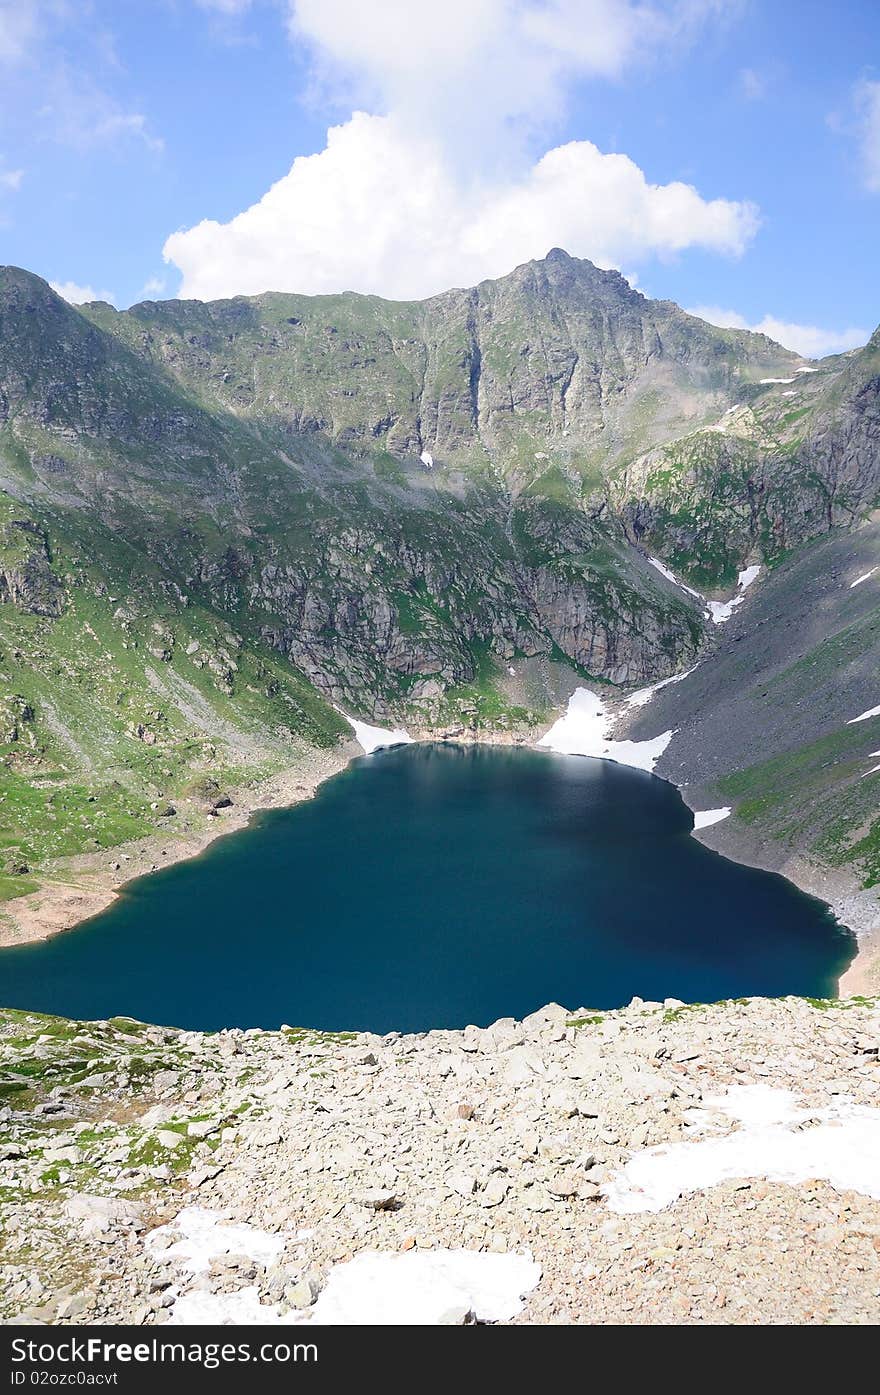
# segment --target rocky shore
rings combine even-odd
[[[0,1184],[4,1237],[1,1308],[6,1322],[63,1323],[515,1321],[533,1323],[864,1323],[880,1318],[880,1001],[816,1002],[788,998],[693,1006],[640,1002],[607,1014],[549,1005],[521,1022],[414,1035],[324,1034],[303,1030],[189,1033],[125,1021],[84,1024],[14,1012],[0,1013]]]

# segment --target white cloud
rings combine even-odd
[[[438,141],[408,133],[400,119],[356,113],[348,123],[330,130],[325,151],[301,158],[257,203],[225,224],[208,220],[168,238],[163,255],[183,272],[182,296],[208,298],[273,289],[318,292],[346,288],[410,299],[508,272],[516,263],[544,255],[555,244],[607,267],[653,254],[671,255],[693,245],[734,255],[743,252],[758,224],[753,206],[721,199],[707,201],[682,182],[654,186],[626,155],[604,154],[586,140],[554,148],[521,175],[494,182],[461,177]]]
[[[858,134],[863,180],[867,189],[874,193],[880,193],[880,81],[870,81],[866,80],[856,85],[855,98],[858,115]]]
[[[20,62],[26,55],[39,30],[39,14],[40,6],[36,0],[0,0],[0,63],[13,64]]]
[[[23,178],[25,172],[21,169],[13,170],[0,170],[0,190],[5,190],[13,192],[17,192],[21,185]]]
[[[446,148],[457,147],[472,166],[484,152],[492,162],[502,130],[541,127],[561,114],[571,82],[578,78],[616,78],[628,64],[687,43],[705,17],[731,8],[737,0],[445,0],[441,6],[404,0],[382,0],[381,5],[364,5],[361,0],[288,0],[291,36],[310,47],[322,77],[337,97],[372,110],[405,116],[409,128],[441,135]]]
[[[759,322],[749,322],[746,317],[734,310],[705,305],[691,308],[687,312],[720,327],[744,329],[763,334],[807,358],[818,358],[847,351],[865,344],[870,337],[870,329],[855,327],[838,330],[784,321],[770,314],[765,315]]]
[[[55,292],[71,304],[80,305],[99,300],[115,303],[115,299],[112,293],[106,290],[97,291],[89,285],[80,285],[72,281],[60,282],[50,281],[50,285]]]
[[[64,61],[52,68],[47,64],[41,80],[42,105],[36,113],[45,133],[52,139],[79,151],[137,141],[154,154],[163,150],[163,141],[151,131],[146,116],[140,112],[126,110],[114,97],[97,85],[91,77]]]
[[[226,224],[208,220],[168,237],[163,254],[183,272],[182,295],[205,298],[283,288],[314,292],[347,288],[409,298],[499,275],[559,244],[604,266],[628,266],[648,256],[668,257],[692,246],[738,256],[757,228],[757,212],[750,203],[705,197],[683,182],[655,185],[623,154],[604,154],[586,139],[555,147],[536,160],[532,151],[538,133],[561,114],[571,83],[579,78],[615,79],[628,64],[686,43],[706,16],[729,8],[733,0],[446,0],[442,8],[398,0],[367,7],[358,0],[287,0],[292,37],[309,49],[326,91],[370,105],[329,131],[325,150],[298,159],[259,201]]]
[[[145,282],[141,292],[145,297],[159,296],[163,295],[167,287],[167,283],[164,277],[152,276]]]

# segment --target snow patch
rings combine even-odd
[[[794,376],[790,377],[769,377],[758,380],[760,385],[779,384],[788,384],[792,383],[796,380]],[[799,371],[810,371],[808,370],[796,370]]]
[[[727,1180],[758,1177],[794,1185],[818,1177],[840,1190],[853,1190],[880,1200],[880,1110],[844,1104],[820,1111],[798,1110],[792,1092],[761,1086],[745,1086],[731,1089],[724,1098],[704,1101],[707,1106],[742,1123],[740,1128],[724,1136],[655,1147],[635,1153],[605,1188],[609,1209],[618,1213],[657,1212],[686,1194],[702,1191]]]
[[[541,1268],[529,1255],[499,1254],[460,1250],[439,1249],[400,1253],[362,1252],[349,1262],[333,1267],[326,1285],[312,1311],[316,1322],[331,1324],[433,1325],[461,1321],[469,1312],[482,1322],[508,1321],[522,1310],[522,1298],[534,1289],[541,1277]]]
[[[656,762],[666,749],[674,733],[671,729],[648,741],[614,741],[609,734],[615,719],[606,710],[598,696],[586,688],[578,688],[569,700],[565,714],[559,718],[537,744],[561,754],[588,756],[613,760],[620,764],[652,772]]]
[[[880,704],[849,720],[847,724],[854,724],[874,717],[880,715]]]
[[[737,590],[734,596],[727,602],[706,601],[708,613],[715,624],[725,623],[742,603],[744,599],[746,590],[753,584],[761,570],[760,565],[752,565],[738,572]]]
[[[796,369],[796,373],[799,374],[813,373],[819,371],[817,367],[811,366],[801,366]]]
[[[731,807],[726,806],[718,809],[710,810],[698,811],[694,813],[694,830],[711,826],[727,818],[731,812]]]
[[[433,468],[434,462],[433,456],[431,452],[426,449],[420,453],[420,461],[429,469]]]
[[[231,1293],[214,1293],[203,1290],[192,1291],[177,1297],[171,1307],[168,1321],[169,1325],[190,1325],[207,1326],[226,1325],[243,1326],[268,1325],[291,1325],[303,1322],[303,1315],[296,1311],[282,1316],[277,1305],[260,1304],[257,1286],[250,1286]]]
[[[171,1324],[299,1325],[442,1325],[462,1322],[469,1313],[482,1322],[508,1321],[521,1311],[524,1297],[536,1287],[543,1271],[530,1255],[499,1254],[462,1250],[441,1249],[400,1253],[362,1252],[349,1262],[334,1266],[316,1303],[310,1310],[281,1313],[277,1305],[261,1305],[255,1285],[227,1295],[197,1291],[178,1296],[171,1308]]]
[[[860,585],[874,575],[878,568],[875,566],[860,576],[850,584],[849,589],[852,589]]]
[[[697,599],[703,600],[702,594],[689,586],[676,577],[668,567],[660,560],[652,556],[648,556],[647,560],[653,566],[667,579],[675,585]]]
[[[225,1219],[222,1213],[197,1206],[183,1208],[171,1222],[150,1232],[146,1241],[147,1248],[171,1259],[192,1273],[206,1272],[214,1259],[226,1254],[243,1255],[262,1264],[270,1264],[277,1260],[285,1245],[285,1237],[261,1230],[246,1223],[233,1223]],[[162,1250],[158,1238],[172,1238],[173,1243]]]
[[[343,714],[354,730],[356,739],[366,754],[370,754],[378,750],[405,744],[412,744],[413,739],[404,729],[385,729],[362,722]]]
[[[655,693],[669,685],[680,682],[693,673],[698,665],[695,665],[681,674],[674,675],[630,694],[626,699],[626,706],[639,708],[647,705]]]

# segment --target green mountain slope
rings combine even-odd
[[[556,251],[500,280],[410,304],[369,297],[268,295],[217,302],[142,303],[123,313],[100,303],[75,310],[29,272],[0,268],[0,710],[6,868],[39,868],[50,854],[104,845],[156,823],[162,807],[208,778],[216,789],[243,771],[278,769],[299,749],[334,742],[348,727],[336,709],[421,723],[503,727],[542,720],[544,699],[527,711],[509,698],[508,667],[529,659],[614,685],[652,682],[692,664],[709,642],[702,604],[648,563],[652,552],[703,589],[724,588],[747,559],[777,564],[792,547],[859,519],[878,502],[878,341],[815,370],[762,336],[716,329],[666,302],[648,301],[618,276]]]

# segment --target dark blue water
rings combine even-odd
[[[186,1027],[307,1025],[327,1029],[416,1030],[523,1015],[554,999],[570,1007],[614,1008],[636,996],[704,1001],[755,994],[828,995],[853,954],[854,941],[823,906],[781,878],[727,861],[688,836],[693,818],[673,787],[649,775],[602,761],[527,751],[438,745],[407,747],[358,760],[298,808],[262,814],[247,829],[215,842],[202,856],[131,883],[114,906],[78,929],[41,944],[0,951],[0,1003],[83,1018],[123,1015]]]

